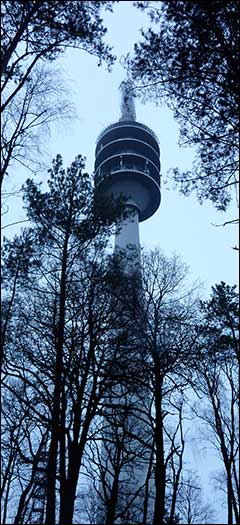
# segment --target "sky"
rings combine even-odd
[[[231,248],[237,244],[237,227],[232,225],[221,227],[215,225],[236,217],[237,212],[234,205],[225,214],[217,211],[209,201],[200,206],[193,194],[189,197],[181,196],[177,190],[167,190],[166,184],[162,184],[162,197],[161,204],[155,215],[140,225],[140,237],[142,246],[150,250],[157,245],[169,256],[173,251],[180,255],[188,266],[190,278],[197,279],[205,283],[205,294],[209,294],[211,286],[222,280],[230,284],[236,284],[238,277],[238,258],[237,251]],[[96,60],[88,55],[81,55],[76,51],[67,53],[63,60],[65,73],[73,85],[75,93],[75,102],[79,119],[78,124],[74,124],[74,129],[66,130],[57,142],[52,140],[52,151],[54,155],[58,152],[63,153],[65,159],[70,162],[78,152],[87,156],[87,169],[92,173],[94,164],[94,148],[99,133],[108,125],[119,119],[120,113],[120,98],[119,85],[125,77],[125,72],[119,61],[122,55],[132,51],[134,42],[140,39],[139,28],[142,26],[149,27],[149,22],[145,14],[133,7],[131,2],[121,2],[114,7],[114,14],[106,13],[105,20],[108,30],[106,41],[111,43],[118,58],[111,74],[103,68],[96,68]],[[179,131],[178,125],[173,118],[172,113],[166,106],[157,106],[150,102],[143,105],[140,100],[136,100],[137,120],[149,126],[157,135],[160,143],[162,180],[167,178],[168,170],[173,167],[190,168],[194,155],[194,149],[178,147]]]
[[[121,62],[121,56],[133,50],[134,42],[140,39],[140,27],[148,27],[150,23],[145,14],[133,7],[132,2],[120,1],[114,8],[114,13],[104,13],[104,20],[108,30],[105,40],[112,45],[118,58],[110,74],[105,66],[97,67],[97,58],[85,52],[72,49],[67,51],[58,61],[57,66],[61,68],[64,81],[69,90],[69,95],[75,107],[77,118],[63,125],[52,127],[50,136],[45,143],[46,158],[50,165],[52,158],[58,153],[62,154],[66,168],[78,154],[86,155],[86,168],[89,173],[93,173],[95,147],[98,135],[106,127],[120,118],[120,93],[118,88],[125,75]],[[238,282],[238,253],[233,248],[237,243],[237,227],[232,225],[222,227],[218,225],[237,216],[235,203],[231,206],[226,214],[218,212],[208,200],[200,206],[195,196],[183,197],[175,190],[170,190],[162,183],[162,197],[161,204],[156,214],[140,225],[140,235],[141,245],[148,250],[158,245],[168,257],[174,252],[180,255],[189,268],[189,276],[192,281],[198,280],[204,283],[204,292],[206,299],[209,295],[211,286],[222,280],[231,285]],[[165,106],[158,106],[150,102],[144,104],[137,98],[136,103],[137,121],[144,123],[154,131],[159,139],[161,156],[162,178],[166,180],[168,170],[175,167],[186,169],[191,167],[194,156],[194,149],[178,147],[179,131],[178,124],[173,118],[171,111]],[[3,217],[3,226],[25,217],[19,198],[12,198],[9,213]],[[20,230],[18,226],[4,228],[4,233],[8,238]],[[22,184],[27,175],[19,169],[18,185]],[[10,175],[7,188],[17,187]],[[201,463],[201,455],[197,458],[193,455],[193,462]],[[208,468],[206,463],[206,473]]]
[[[123,55],[133,50],[134,42],[140,39],[140,27],[146,28],[150,25],[147,16],[132,6],[132,2],[120,1],[114,8],[114,13],[106,12],[103,17],[108,30],[105,40],[112,45],[117,59],[110,74],[105,66],[97,67],[97,58],[85,52],[72,49],[67,51],[56,64],[60,68],[76,112],[76,119],[59,126],[53,126],[45,145],[46,161],[49,165],[54,156],[59,152],[63,157],[65,166],[69,165],[79,153],[86,156],[86,169],[91,174],[94,168],[94,154],[96,141],[99,134],[106,126],[118,120],[120,116],[120,98],[119,85],[125,77],[125,72],[120,62]],[[212,285],[222,280],[232,285],[238,282],[238,253],[232,248],[238,244],[236,225],[216,226],[238,216],[235,203],[229,208],[226,214],[218,212],[209,201],[205,201],[201,206],[194,195],[183,197],[177,190],[167,189],[169,185],[162,183],[162,199],[158,211],[150,218],[140,225],[140,238],[142,247],[149,249],[159,246],[167,256],[174,252],[180,255],[189,268],[189,279],[204,282],[204,294],[208,297]],[[194,156],[194,150],[188,147],[183,149],[178,146],[179,130],[177,122],[173,119],[172,112],[165,106],[158,106],[150,102],[144,104],[137,98],[136,103],[137,120],[149,126],[158,136],[160,145],[162,182],[168,180],[168,170],[174,167],[190,169]],[[10,207],[11,213],[4,217],[3,225],[25,217],[20,207],[19,198]],[[16,232],[16,227],[8,227],[4,229],[4,235],[11,236]],[[23,173],[17,180],[23,182],[27,174]],[[9,186],[13,183],[10,175]]]

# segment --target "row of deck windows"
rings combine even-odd
[[[137,171],[144,173],[152,178],[156,181],[159,186],[160,184],[160,176],[158,171],[156,167],[151,164],[148,160],[138,158],[133,160],[132,158],[128,160],[121,155],[120,156],[110,160],[106,161],[96,172],[96,182],[99,183],[103,178],[108,176],[112,174],[117,171],[124,171],[128,170]]]

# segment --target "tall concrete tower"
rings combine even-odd
[[[159,207],[161,198],[160,189],[160,154],[158,140],[154,132],[145,125],[136,121],[135,113],[133,88],[129,80],[122,82],[120,87],[122,93],[121,116],[119,121],[105,128],[98,138],[96,148],[95,171],[95,181],[96,189],[104,195],[111,195],[115,198],[124,196],[128,212],[122,220],[115,236],[115,253],[126,253],[127,257],[122,263],[126,265],[123,269],[127,275],[140,270],[140,256],[139,223],[151,217]],[[150,476],[151,454],[150,447],[142,445],[139,449],[139,443],[143,444],[148,442],[148,414],[151,409],[148,400],[148,392],[133,390],[131,393],[121,381],[111,391],[106,401],[109,406],[107,418],[110,424],[105,425],[101,460],[102,464],[101,472],[108,472],[104,487],[105,503],[99,505],[99,523],[122,523],[134,525],[147,522],[147,518],[151,520],[152,509],[149,495],[152,490]],[[121,441],[123,427],[128,436],[136,436],[127,439],[125,454],[117,446]],[[135,341],[137,338],[137,347],[142,348],[138,336],[134,333]],[[129,264],[130,248],[134,255]],[[131,349],[127,355],[131,361]],[[124,327],[124,313],[121,322]],[[118,365],[121,369],[121,357]]]
[[[133,88],[130,81],[126,80],[122,82],[120,87],[122,94],[121,115],[120,120],[104,129],[98,138],[95,155],[95,186],[103,193],[112,194],[115,199],[122,194],[126,199],[126,206],[132,211],[127,220],[123,221],[115,239],[115,249],[126,249],[129,243],[139,248],[139,223],[151,217],[159,207],[161,198],[160,189],[160,154],[158,140],[154,132],[145,125],[136,121],[135,113]]]

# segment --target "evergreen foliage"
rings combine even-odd
[[[239,125],[238,117],[239,97],[239,66],[238,43],[239,37],[238,4],[236,0],[191,1],[180,0],[160,2],[135,2],[138,8],[148,10],[153,26],[146,31],[142,31],[143,40],[136,44],[134,54],[127,63],[136,87],[136,94],[140,93],[147,99],[159,102],[163,101],[171,107],[180,126],[182,144],[195,146],[196,156],[192,171],[181,173],[177,167],[173,169],[174,177],[185,196],[195,189],[199,202],[209,198],[219,210],[226,210],[231,199],[232,189],[238,185],[238,147]]]
[[[112,9],[112,2],[101,1],[97,2],[63,1],[57,2],[45,1],[41,2],[34,0],[27,3],[21,0],[14,2],[3,0],[2,5],[2,71],[5,81],[14,78],[16,82],[22,82],[26,80],[31,70],[25,72],[21,65],[21,60],[32,59],[34,63],[41,58],[52,61],[67,47],[74,47],[83,49],[98,56],[101,64],[101,59],[106,59],[109,65],[113,60],[109,46],[105,45],[102,40],[106,32],[100,14],[101,8]],[[16,52],[20,44],[20,58]],[[32,70],[33,62],[29,65]]]

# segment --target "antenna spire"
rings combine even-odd
[[[120,121],[125,120],[131,120],[135,121],[136,119],[135,102],[134,100],[135,96],[134,91],[134,87],[132,81],[128,79],[127,79],[123,81],[122,81],[119,88],[121,92],[121,114]]]

